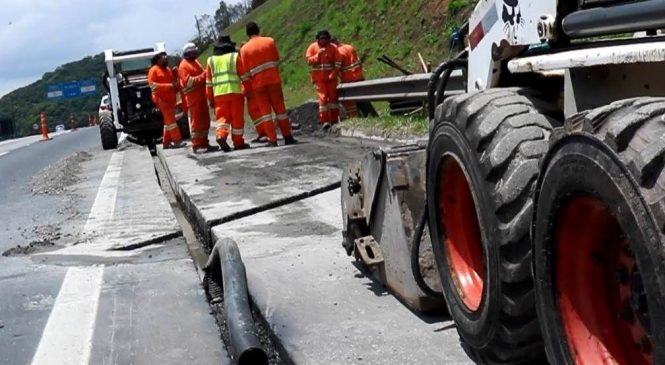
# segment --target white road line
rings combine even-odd
[[[0,152],[0,157],[3,156],[8,153],[7,151],[5,152]]]
[[[101,182],[93,205],[83,230],[84,237],[91,234],[100,235],[103,231],[109,221],[113,219],[120,175],[124,159],[124,151],[115,151],[112,155],[104,176]]]
[[[104,269],[102,265],[91,267],[70,267],[67,272],[43,333],[36,352],[32,360],[32,365],[88,365],[90,357]]]

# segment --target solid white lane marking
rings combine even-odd
[[[99,235],[103,230],[107,223],[113,219],[115,208],[120,175],[124,159],[124,151],[115,151],[112,155],[105,173],[100,184],[96,197],[83,230],[83,234],[88,236],[92,234]]]
[[[74,364],[87,365],[90,359],[94,331],[104,270],[103,266],[95,266],[91,267],[70,267],[67,272],[32,361],[31,365],[70,365]]]

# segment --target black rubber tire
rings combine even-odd
[[[191,134],[190,130],[189,121],[187,114],[186,113],[177,121],[178,127],[179,129],[181,134],[182,140],[187,140],[191,138]]]
[[[534,249],[540,253],[534,259],[534,272],[536,280],[537,306],[549,358],[553,365],[574,364],[569,349],[568,339],[563,326],[556,290],[556,241],[552,235],[559,219],[559,210],[570,197],[584,195],[600,199],[620,225],[625,238],[629,241],[640,271],[646,293],[652,335],[654,364],[665,364],[665,267],[665,132],[665,98],[644,97],[618,101],[603,107],[577,114],[566,121],[564,128],[555,130],[550,151],[544,159],[535,197],[535,218],[533,228]]]
[[[99,127],[101,139],[102,147],[105,151],[106,150],[116,149],[118,145],[118,138],[115,126],[113,122],[113,114],[108,111],[103,111],[99,113]]]
[[[437,108],[434,121],[430,127],[430,144],[428,149],[427,190],[430,228],[435,256],[439,270],[445,298],[462,340],[462,346],[475,362],[485,364],[546,364],[542,339],[536,314],[531,267],[531,243],[529,234],[532,215],[532,196],[539,169],[539,162],[547,150],[552,125],[560,123],[549,116],[559,113],[552,105],[538,98],[533,91],[522,89],[492,89],[449,98]],[[439,197],[440,166],[443,160],[452,155],[464,171],[473,199],[484,257],[485,275],[481,301],[477,310],[472,311],[463,303],[451,274],[447,251],[443,244],[446,233],[440,218]]]

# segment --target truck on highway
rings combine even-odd
[[[153,151],[156,144],[162,138],[163,120],[161,113],[154,104],[151,97],[151,90],[147,81],[147,76],[151,63],[151,58],[157,54],[165,52],[165,43],[156,43],[153,48],[124,51],[108,49],[104,51],[106,71],[101,82],[109,93],[109,99],[100,102],[99,125],[102,146],[105,150],[117,148],[118,142],[118,133],[123,132],[128,135],[127,139],[133,142],[146,145]],[[180,96],[176,117],[183,139],[190,138],[189,122],[183,107],[182,99]]]
[[[440,64],[429,80],[429,139],[425,143],[377,150],[346,169],[342,182],[343,244],[349,254],[364,262],[392,292],[413,309],[427,310],[442,300],[455,323],[464,349],[478,364],[641,365],[665,364],[665,87],[665,40],[657,31],[665,27],[665,1],[587,0],[479,0],[462,32],[468,42],[463,50]],[[462,70],[466,82],[463,90],[446,91],[453,70]],[[433,262],[435,275],[422,270],[428,262]]]

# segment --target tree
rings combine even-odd
[[[224,1],[220,1],[220,4],[218,8],[215,12],[214,18],[214,22],[216,31],[220,34],[222,33],[224,29],[231,25],[231,16],[228,5]]]

